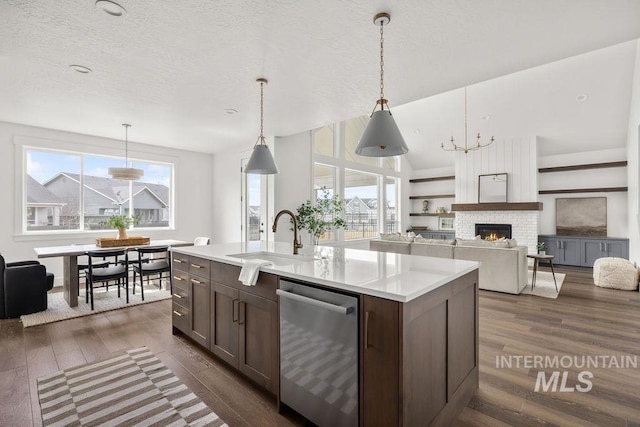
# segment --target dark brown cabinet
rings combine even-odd
[[[478,339],[477,270],[407,303],[402,303],[365,295],[362,296],[362,334],[361,338],[362,360],[362,380],[361,425],[378,426],[450,425],[478,388]]]
[[[278,314],[276,292],[278,277],[270,274],[260,273],[256,286],[244,286],[238,280],[240,267],[207,260],[202,258],[173,253],[173,279],[174,284],[173,307],[173,328],[186,334],[196,342],[274,394],[278,392]]]
[[[173,327],[186,334],[199,344],[208,349],[209,345],[210,307],[210,286],[209,271],[210,261],[178,254],[174,254],[173,259]]]
[[[277,342],[278,314],[276,302],[244,292],[234,288],[214,282],[212,283],[211,306],[213,307],[211,319],[211,351],[216,355],[273,393],[277,393]]]
[[[478,387],[478,272],[475,270],[406,303],[360,294],[359,326],[360,425],[377,426],[450,425]],[[241,267],[175,253],[173,261],[173,331],[180,331],[272,393],[279,395],[279,328],[277,290],[280,277],[260,272],[256,286],[244,286],[237,280]]]
[[[278,277],[272,274],[260,273],[256,285],[249,287],[241,284],[238,279],[241,267],[221,263],[213,262],[211,266],[212,277],[211,292],[211,349],[213,353],[274,394],[278,391],[278,315],[276,292]]]

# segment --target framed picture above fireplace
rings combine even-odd
[[[560,198],[556,199],[556,235],[567,236],[607,237],[607,197],[592,197],[590,198]]]
[[[507,203],[508,173],[499,173],[497,174],[493,174],[479,175],[478,182],[478,203]]]

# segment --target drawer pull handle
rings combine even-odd
[[[177,263],[183,263],[183,261],[179,259],[174,259],[174,262]]]
[[[178,281],[183,281],[184,279],[180,277],[176,276],[174,276],[174,279]]]
[[[192,267],[200,269],[203,268],[203,267],[197,264],[192,264]]]
[[[174,310],[173,313],[174,314],[179,317],[183,317],[183,314],[179,313],[178,311]]]
[[[202,284],[202,282],[195,279],[191,279],[191,282],[197,284]]]
[[[178,294],[174,294],[174,298],[175,297],[179,299],[180,299],[184,298],[182,296]]]

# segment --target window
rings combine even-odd
[[[344,156],[345,160],[375,167],[379,166],[379,158],[375,157],[366,157],[355,154],[355,150],[368,122],[369,118],[367,115],[344,121]]]
[[[374,237],[379,234],[378,219],[378,176],[373,174],[363,173],[355,170],[345,169],[345,205],[347,228],[345,235],[345,240]]]
[[[324,189],[326,188],[328,197],[332,197],[335,193],[336,167],[324,165],[316,163],[314,166],[314,200],[324,197],[325,193]],[[331,229],[318,239],[320,240],[336,240],[336,230]],[[331,220],[334,218],[325,218],[325,220]]]
[[[399,225],[399,219],[397,214],[398,198],[399,178],[387,177],[385,181],[385,220],[384,229],[386,233],[401,231]]]
[[[171,223],[171,191],[173,171],[173,165],[154,162],[135,161],[131,166],[144,170],[143,179],[134,182],[115,180],[108,175],[108,168],[118,164],[120,159],[109,157],[78,153],[66,153],[25,148],[26,164],[25,184],[26,192],[24,214],[24,231],[63,230],[88,231],[109,228],[101,224],[110,216],[117,214],[134,214],[140,221],[135,227],[169,227]]]
[[[348,240],[377,237],[381,232],[400,231],[400,215],[398,202],[400,195],[400,162],[398,156],[381,158],[359,156],[355,154],[355,149],[369,119],[366,115],[318,129],[312,132],[314,166],[313,191],[313,201],[321,195],[321,188],[325,187],[330,190],[329,195],[338,194],[345,200],[345,218],[348,228],[342,233],[328,233],[321,240]],[[329,156],[327,151],[318,147],[330,147],[334,150],[335,156]]]
[[[313,145],[314,153],[321,155],[330,157],[334,157],[334,131],[335,127],[332,125],[317,129],[313,131]]]

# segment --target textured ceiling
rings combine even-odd
[[[259,91],[254,79],[263,76],[270,80],[265,90],[265,135],[288,135],[347,118],[370,113],[378,93],[378,30],[371,22],[375,12],[390,11],[393,19],[385,31],[385,91],[392,108],[468,85],[640,37],[640,2],[633,0],[467,0],[445,1],[405,0],[396,2],[376,0],[238,0],[230,1],[186,0],[182,1],[118,0],[128,13],[119,19],[96,8],[93,0],[5,0],[0,3],[0,120],[121,139],[123,122],[133,123],[129,138],[133,141],[212,153],[232,147],[250,148],[259,133]],[[497,121],[510,104],[503,102],[486,108]],[[69,69],[70,63],[89,66],[94,72],[85,76]],[[497,99],[482,87],[492,88],[490,82],[479,85],[474,96]],[[438,165],[414,159],[414,166],[420,168]],[[413,152],[413,144],[425,144],[407,136]],[[229,108],[239,110],[234,116],[224,113]],[[429,131],[428,139],[441,137]]]

